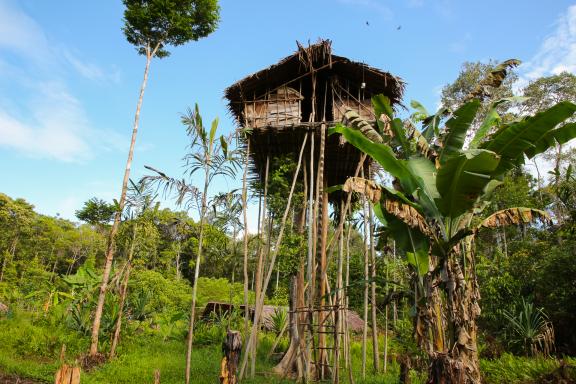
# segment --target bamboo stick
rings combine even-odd
[[[279,234],[273,251],[269,269],[263,284],[262,287],[262,293],[266,292],[272,273],[278,252],[279,252],[287,218],[290,209],[296,183],[302,162],[302,157],[308,136],[308,134],[306,134],[300,151],[298,163],[293,179],[290,192],[288,198],[287,205],[281,221]],[[251,334],[247,344],[246,351],[251,350],[251,345],[255,344],[258,334],[258,325],[260,320],[259,318],[264,302],[264,294],[261,294],[256,304],[255,318],[254,321]],[[247,354],[245,354],[241,366],[239,378],[243,378],[245,369],[247,364]]]
[[[362,339],[362,379],[365,380],[366,376],[366,365],[367,343],[368,321],[368,305],[369,287],[368,283],[369,275],[369,264],[368,227],[368,216],[366,204],[367,204],[364,193],[362,196],[363,218],[363,224],[364,260],[364,290],[363,313],[363,317],[364,321]],[[362,169],[361,176],[364,177],[364,173]]]
[[[266,209],[268,186],[269,164],[269,155],[267,155],[265,172],[264,193],[263,198],[261,218],[261,228],[259,228],[258,264],[256,271],[256,283],[255,296],[256,303],[258,303],[261,295],[263,294],[261,288],[262,284],[263,266],[263,255],[262,238],[264,234],[266,222],[265,218],[267,209]],[[257,336],[256,341],[250,345],[252,349],[248,350],[247,348],[246,352],[251,354],[251,377],[254,377],[255,371],[257,348]],[[254,319],[255,324],[260,315],[258,306],[256,304]]]
[[[247,175],[249,162],[250,148],[250,141],[247,137],[247,146],[245,155],[242,190],[243,216],[244,225],[243,248],[244,255],[243,260],[244,290],[244,306],[245,310],[244,333],[247,337],[249,328],[249,315],[248,304],[249,292],[248,288],[249,284],[248,263],[248,252],[249,254],[248,241],[249,237],[248,230],[247,205]]]

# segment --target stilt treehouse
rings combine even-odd
[[[250,131],[244,138],[249,150],[253,176],[265,182],[267,165],[275,157],[289,155],[302,161],[304,193],[306,197],[303,205],[295,208],[301,218],[307,217],[308,256],[305,263],[307,288],[304,293],[304,264],[297,278],[292,280],[290,318],[291,341],[289,351],[274,370],[283,376],[308,379],[313,378],[321,380],[331,377],[338,383],[339,357],[342,346],[340,335],[344,333],[342,319],[347,309],[341,276],[335,284],[328,284],[327,234],[329,201],[342,209],[346,196],[341,190],[328,194],[328,187],[342,184],[361,170],[369,177],[369,161],[360,162],[363,154],[350,144],[341,141],[339,137],[326,135],[327,129],[340,122],[347,110],[354,110],[368,122],[375,122],[370,98],[378,93],[389,97],[392,105],[398,105],[402,96],[404,85],[400,79],[388,73],[332,53],[330,40],[305,47],[298,44],[298,50],[278,63],[245,78],[229,87],[225,92],[229,107],[239,126]],[[336,293],[334,299],[326,300],[331,286]],[[304,232],[304,220],[300,220],[300,232]],[[270,261],[269,272],[274,268],[274,261]],[[265,282],[260,292],[266,292]]]
[[[263,180],[266,158],[291,153],[297,157],[305,132],[314,131],[316,138],[316,157],[319,151],[319,140],[322,127],[328,128],[342,121],[343,114],[349,109],[355,110],[368,121],[375,121],[370,97],[381,93],[389,97],[393,106],[399,104],[405,84],[397,77],[359,62],[355,62],[343,57],[332,54],[331,43],[328,39],[320,42],[305,48],[299,44],[296,52],[276,64],[252,74],[227,88],[225,94],[231,112],[239,126],[252,130],[249,136],[253,170]],[[324,179],[327,186],[343,184],[348,177],[353,176],[361,154],[353,145],[340,143],[339,137],[334,136],[326,138]]]

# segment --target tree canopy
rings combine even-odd
[[[217,0],[122,0],[126,8],[124,14],[125,25],[123,31],[128,41],[135,46],[140,54],[156,56],[160,58],[168,56],[170,52],[166,50],[165,45],[181,46],[190,40],[195,41],[208,35],[215,30],[219,21],[219,8]]]

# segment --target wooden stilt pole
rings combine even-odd
[[[261,220],[259,220],[261,224],[259,231],[258,262],[256,272],[256,279],[255,297],[256,303],[258,303],[262,294],[262,280],[263,272],[264,254],[262,240],[265,235],[267,219],[265,219],[267,215],[267,209],[266,205],[267,201],[269,167],[270,160],[267,154],[266,161],[264,189],[263,202],[262,207]],[[251,350],[249,351],[251,358],[250,377],[254,377],[255,372],[258,338],[256,335],[255,342],[251,344]],[[260,316],[258,306],[256,304],[254,311],[254,323]]]
[[[363,194],[362,196],[363,216],[364,227],[363,225],[364,256],[364,290],[363,313],[363,319],[364,321],[362,339],[362,377],[364,381],[366,377],[367,342],[368,324],[368,312],[369,290],[369,286],[368,282],[369,276],[369,256],[368,233],[369,232],[368,225],[368,214],[366,206],[366,200]],[[363,171],[362,176],[363,178]]]
[[[269,267],[261,289],[262,293],[259,297],[255,305],[255,317],[250,336],[246,344],[246,351],[251,350],[253,344],[257,342],[258,332],[261,312],[264,304],[264,297],[274,269],[275,263],[282,241],[288,215],[290,211],[292,199],[296,183],[302,162],[302,157],[308,136],[306,134],[300,152],[297,167],[293,178],[287,203],[280,226],[279,232],[272,254]],[[239,378],[242,379],[247,365],[247,356],[244,355],[241,366]]]
[[[244,224],[243,243],[243,256],[244,298],[245,319],[244,324],[244,333],[247,338],[249,327],[249,312],[248,308],[249,304],[248,300],[249,298],[249,290],[248,257],[249,251],[248,242],[249,236],[248,229],[247,206],[247,176],[250,151],[250,142],[249,138],[246,138],[247,144],[244,162],[244,167],[242,187],[243,220]]]
[[[314,203],[314,170],[315,154],[314,150],[315,138],[315,132],[312,132],[311,137],[311,142],[309,160],[309,165],[310,169],[309,176],[310,181],[308,186],[309,190],[308,217],[308,242],[307,269],[306,278],[308,282],[308,288],[306,297],[308,310],[309,310],[306,321],[308,324],[312,324],[312,310],[314,303],[314,288],[313,279],[315,247],[314,238],[314,213],[317,211]],[[310,334],[310,332],[306,332],[306,348],[305,355],[306,357],[305,378],[306,383],[310,378],[311,347],[313,335]]]
[[[376,270],[376,256],[375,247],[374,226],[373,213],[371,203],[368,203],[369,224],[370,246],[371,284],[370,283],[371,293],[371,313],[372,333],[373,355],[373,370],[376,375],[380,369],[379,356],[379,343],[378,336],[377,317],[376,294],[376,284],[375,280],[377,271]]]

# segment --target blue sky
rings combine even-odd
[[[218,30],[207,38],[172,50],[171,57],[153,62],[143,107],[132,178],[136,179],[144,174],[143,164],[148,164],[174,175],[181,175],[181,159],[185,152],[186,135],[179,121],[181,113],[198,101],[205,121],[220,117],[220,127],[227,132],[235,126],[225,108],[222,92],[228,85],[291,54],[296,48],[295,41],[316,41],[319,37],[332,39],[335,53],[394,73],[407,81],[406,102],[416,98],[432,111],[437,105],[441,87],[455,79],[464,61],[517,58],[525,61],[519,71],[522,82],[566,69],[576,74],[576,4],[572,1],[542,1],[361,0],[255,1],[221,0],[221,23]],[[123,6],[121,1],[33,0],[0,0],[0,191],[14,197],[24,197],[42,213],[74,219],[74,211],[93,195],[109,201],[118,197],[144,61],[126,41],[121,31]],[[227,185],[219,183],[217,189],[239,186],[239,182],[231,181]]]

